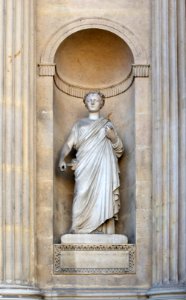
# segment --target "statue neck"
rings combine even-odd
[[[89,119],[92,120],[96,120],[100,118],[100,113],[98,112],[89,112]]]

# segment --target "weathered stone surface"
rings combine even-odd
[[[68,269],[66,268],[71,268],[76,269],[81,268],[90,269],[94,268],[99,269],[99,268],[103,269],[107,269],[114,268],[112,269],[123,268],[128,268],[129,266],[129,255],[128,251],[99,251],[95,250],[97,251],[63,251],[61,255],[61,268]]]
[[[31,289],[35,282],[35,263],[36,235],[34,234],[35,224],[35,198],[36,182],[35,157],[36,153],[35,144],[36,139],[35,122],[35,94],[34,96],[36,74],[35,69],[36,62],[35,57],[35,26],[34,22],[35,10],[35,1],[32,0],[25,4],[21,1],[5,0],[0,1],[0,37],[1,41],[0,58],[0,132],[0,188],[1,192],[0,203],[0,287],[8,285],[12,287],[12,289],[3,290],[2,293],[5,298],[12,294],[16,294],[14,287],[20,285],[19,293],[26,297],[30,298],[39,296],[39,292]]]
[[[186,184],[186,119],[185,115],[186,81],[186,54],[185,17],[186,13],[185,0],[116,0],[88,1],[36,0],[27,1],[15,0],[1,0],[0,5],[0,102],[0,162],[1,166],[0,177],[0,296],[6,299],[26,298],[31,300],[41,296],[40,292],[29,285],[41,287],[42,297],[60,299],[151,299],[185,299],[186,267]],[[127,69],[125,63],[130,61],[147,63],[148,57],[152,57],[151,79],[136,77],[131,87],[127,92],[108,99],[104,111],[105,117],[112,111],[112,117],[126,146],[127,157],[120,163],[122,204],[117,232],[129,236],[129,243],[133,240],[136,244],[136,273],[128,274],[99,274],[99,276],[73,273],[67,276],[54,273],[53,242],[60,243],[60,235],[69,231],[70,225],[73,184],[73,174],[67,174],[60,188],[62,177],[55,178],[55,163],[58,156],[59,145],[64,141],[73,121],[82,116],[83,107],[80,100],[54,89],[53,76],[55,69],[55,54],[61,43],[64,64],[68,81],[73,70],[73,83],[81,84],[81,77],[76,83],[76,77],[82,75],[84,81],[88,63],[83,64],[92,54],[87,41],[81,39],[89,53],[81,49],[80,39],[73,44],[79,46],[78,59],[66,60],[63,41],[77,31],[86,30],[105,30],[108,38],[110,30],[112,36],[106,47],[101,48],[102,41],[98,41],[93,52],[101,53],[104,62],[108,55],[103,56],[108,47],[110,63],[114,66],[115,55],[110,55],[114,49],[118,59],[123,59],[122,46],[124,40],[133,54],[128,56],[129,60],[123,61],[120,68],[117,60],[118,70],[114,69],[114,82],[121,78]],[[37,90],[33,79],[37,73],[36,67],[47,48],[48,56],[53,61],[45,61],[45,65],[40,66],[40,74],[37,78]],[[101,74],[105,85],[112,80],[112,71],[102,65]],[[99,82],[99,65],[96,61],[96,54],[92,65],[93,83]],[[110,48],[110,43],[121,38],[120,51],[114,46]],[[76,49],[68,48],[68,55],[76,53]],[[57,32],[57,40],[50,44]],[[149,85],[152,77],[152,93]],[[57,251],[60,264],[60,251]],[[152,284],[155,288],[148,291]],[[79,34],[87,36],[85,31]],[[35,150],[37,140],[37,155]],[[35,253],[37,247],[37,260]],[[77,73],[78,68],[82,71]]]

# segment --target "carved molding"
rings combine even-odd
[[[54,271],[55,275],[66,274],[99,274],[111,274],[118,273],[116,274],[131,273],[135,273],[135,245],[131,244],[121,245],[77,245],[71,244],[66,245],[58,244],[54,244]],[[72,268],[65,268],[61,268],[60,263],[60,259],[62,251],[124,251],[122,250],[130,252],[129,253],[129,267],[127,268],[102,268],[104,269],[98,268]]]
[[[61,78],[57,71],[55,64],[51,64],[45,63],[47,64],[42,64],[38,65],[39,69],[39,75],[42,76],[54,76],[54,81],[57,88],[64,93],[77,98],[83,98],[86,93],[97,90],[101,92],[105,95],[106,98],[108,98],[116,96],[125,92],[130,88],[134,81],[135,76],[136,77],[149,77],[149,73],[150,65],[148,64],[133,64],[130,72],[125,79],[124,79],[118,83],[117,84],[106,87],[101,87],[97,88],[93,87],[85,87],[71,84]]]
[[[127,43],[133,53],[134,59],[135,64],[148,64],[148,58],[145,50],[140,40],[133,32],[123,25],[105,18],[81,18],[66,24],[58,29],[51,37],[46,45],[41,57],[40,63],[43,64],[47,62],[53,65],[54,61],[55,54],[59,46],[67,37],[76,32],[82,30],[91,28],[95,28],[109,31],[117,35]]]
[[[83,98],[86,93],[97,90],[101,92],[105,95],[106,98],[108,98],[116,96],[125,92],[130,88],[134,81],[135,76],[136,77],[148,77],[149,73],[150,65],[144,65],[140,64],[140,65],[133,64],[130,72],[127,77],[118,83],[117,84],[106,87],[89,87],[77,86],[73,85],[66,81],[61,78],[56,69],[56,72],[55,70],[55,66],[53,63],[52,65],[46,64],[47,65],[41,64],[43,65],[39,65],[40,72],[40,76],[54,76],[54,81],[57,88],[64,93],[77,98]]]
[[[136,77],[149,77],[149,75],[150,65],[146,64],[147,65],[141,64],[134,64],[132,65],[133,69],[133,76]]]
[[[132,84],[134,80],[132,69],[131,70],[127,77],[122,81],[114,85],[102,88],[101,87],[97,88],[93,87],[84,87],[72,85],[61,78],[60,77],[56,71],[54,78],[54,81],[57,88],[63,92],[74,97],[79,98],[83,98],[85,94],[89,92],[89,91],[93,91],[98,90],[104,94],[106,98],[109,98],[120,94],[123,93],[129,89]]]
[[[39,69],[39,75],[42,76],[54,76],[55,74],[55,64],[50,64],[44,63],[46,64],[40,64],[38,65]]]
[[[59,300],[66,299],[83,299],[90,300],[94,299],[101,300],[99,299],[125,300],[135,300],[139,299],[143,300],[148,299],[170,300],[170,299],[174,300],[177,299],[181,300],[185,300],[185,291],[184,287],[182,288],[172,287],[174,288],[163,288],[159,287],[155,289],[149,291],[148,288],[143,288],[134,286],[132,287],[109,287],[103,286],[102,288],[94,287],[79,288],[75,287],[68,288],[63,287],[59,288],[55,287],[41,290],[43,298],[48,300],[59,299]]]

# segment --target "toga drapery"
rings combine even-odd
[[[69,139],[73,139],[73,146],[77,151],[76,157],[77,163],[75,170],[75,185],[72,214],[72,225],[71,232],[78,233],[90,233],[95,230],[106,221],[114,217],[116,218],[119,211],[120,204],[119,197],[119,171],[117,158],[122,155],[123,148],[121,140],[119,138],[115,145],[105,136],[105,127],[110,121],[101,117],[97,120],[84,127],[80,126],[80,121],[73,126]]]

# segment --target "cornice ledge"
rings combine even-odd
[[[41,299],[42,297],[42,295],[41,290],[35,287],[25,285],[0,285],[0,298],[8,298],[13,299],[11,298],[16,298],[20,299],[21,298],[34,300],[32,299]]]
[[[176,283],[174,282],[170,282],[170,283],[158,285],[154,285],[152,288],[148,290],[147,294],[148,296],[163,295],[175,295],[177,294],[186,295],[186,286],[184,281],[184,283],[180,282]]]
[[[39,76],[54,76],[55,74],[55,64],[47,63],[41,63],[43,64],[38,64],[39,70]]]
[[[133,76],[136,77],[149,77],[150,69],[150,65],[148,64],[134,64],[132,65],[133,69]]]

